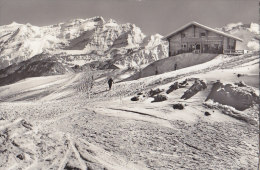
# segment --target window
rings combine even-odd
[[[184,38],[185,36],[185,34],[183,33],[181,33],[181,37]]]
[[[205,37],[206,35],[206,33],[200,33],[201,38],[202,37]]]

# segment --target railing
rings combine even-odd
[[[229,50],[224,50],[224,54],[231,55],[239,55],[244,54],[244,50],[239,50],[227,49]]]
[[[213,49],[201,50],[197,49],[193,50],[191,49],[182,50],[184,49],[179,50],[174,53],[169,53],[169,56],[172,56],[184,53],[197,53],[195,54],[202,53],[206,53],[219,54],[234,55],[241,55],[247,53],[243,50],[231,50],[233,49],[226,50],[222,50],[222,48],[218,49]]]

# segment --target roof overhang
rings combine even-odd
[[[217,30],[201,24],[194,21],[192,22],[191,22],[181,27],[173,32],[162,38],[162,40],[167,40],[171,37],[183,30],[193,25],[197,26],[216,33],[220,35],[224,35],[223,36],[231,38],[235,40],[240,41],[242,42],[243,40],[237,37]]]

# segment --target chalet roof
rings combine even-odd
[[[221,31],[219,31],[215,29],[209,27],[201,24],[194,21],[192,22],[191,22],[183,26],[171,33],[164,37],[163,36],[163,40],[165,40],[176,34],[181,31],[192,25],[194,25],[205,29],[216,33],[224,36],[227,37],[237,40],[242,42],[243,40],[235,36],[225,33]]]

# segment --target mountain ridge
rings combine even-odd
[[[114,49],[120,49],[120,54],[125,53],[129,48],[139,48],[142,44],[145,37],[148,37],[142,33],[141,29],[134,24],[127,23],[125,24],[119,24],[114,20],[111,19],[106,22],[102,17],[95,17],[87,19],[76,19],[63,23],[47,26],[39,27],[28,24],[23,24],[13,23],[5,26],[1,26],[0,37],[0,43],[1,47],[0,54],[0,68],[4,68],[14,63],[18,63],[28,59],[38,54],[43,53],[55,54],[72,55],[76,53],[85,55],[94,51],[104,57],[101,59],[111,59],[113,56],[108,52]],[[149,41],[161,41],[162,46],[166,47],[168,45],[162,43],[159,36],[155,36],[156,38]],[[88,63],[91,55],[85,58],[86,62],[84,64]],[[167,52],[165,48],[164,53],[162,57],[166,57]],[[98,58],[95,60],[99,60],[102,58]],[[16,48],[16,51],[12,50]],[[143,53],[138,55],[144,55]]]

